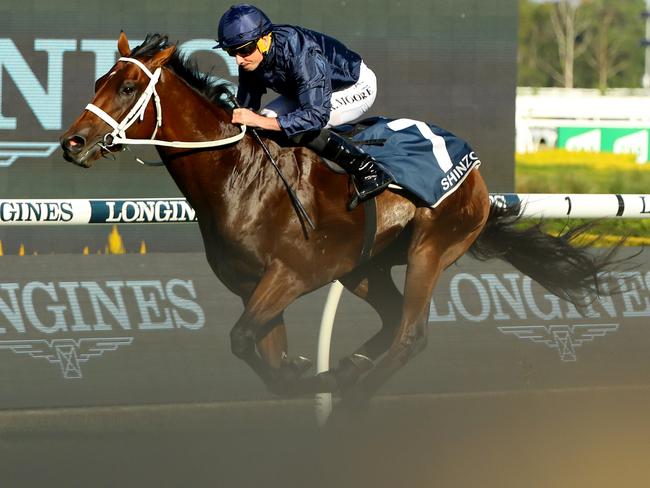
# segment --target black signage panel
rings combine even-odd
[[[106,160],[88,172],[62,162],[57,138],[81,112],[92,96],[94,80],[109,70],[117,58],[116,41],[121,29],[126,32],[134,46],[149,32],[165,33],[187,54],[195,57],[201,67],[236,83],[236,64],[222,50],[213,50],[218,19],[232,2],[175,1],[163,0],[153,3],[125,2],[117,6],[94,0],[79,3],[71,0],[36,0],[32,2],[12,2],[10,8],[2,9],[3,27],[0,37],[0,173],[0,194],[5,198],[73,198],[170,197],[178,195],[165,170],[144,168],[134,162],[134,153],[123,154],[117,162]],[[513,0],[485,2],[450,0],[392,2],[383,0],[368,3],[302,1],[297,3],[262,0],[256,3],[277,23],[294,23],[333,35],[360,53],[378,77],[378,99],[369,114],[423,120],[443,127],[470,141],[480,156],[492,192],[513,190],[514,114],[516,59],[517,3]],[[136,149],[138,155],[152,155],[152,150]]]
[[[253,372],[230,353],[229,332],[242,310],[241,302],[216,279],[201,253],[172,253],[151,255],[4,257],[0,296],[0,408],[149,404],[265,399],[273,398]],[[466,258],[443,274],[430,307],[428,347],[387,384],[383,393],[457,393],[641,385],[650,383],[647,321],[650,314],[650,268],[644,263],[633,271],[611,275],[607,285],[620,291],[615,296],[603,298],[581,315],[573,306],[552,296],[511,267],[497,262],[480,263]],[[331,356],[333,364],[356,348],[379,329],[378,316],[366,303],[345,292],[336,317]],[[327,291],[323,288],[300,299],[286,311],[290,355],[301,354],[316,360],[318,329]],[[393,273],[398,284],[403,280],[403,267]]]

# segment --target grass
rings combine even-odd
[[[650,193],[650,164],[637,164],[633,155],[580,152],[571,152],[564,150],[550,150],[516,155],[516,192],[521,193],[634,193],[643,194]],[[611,236],[629,236],[629,245],[650,245],[650,219],[602,219],[595,228],[597,232]],[[544,225],[551,231],[559,232],[568,222],[564,219],[550,219]],[[571,225],[583,223],[579,220],[571,220]],[[610,237],[611,241],[617,237]]]

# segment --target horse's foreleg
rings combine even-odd
[[[264,361],[273,368],[280,368],[282,364],[283,358],[288,354],[288,343],[285,322],[282,313],[262,326],[258,335],[256,346],[257,350]]]
[[[288,388],[300,378],[311,367],[312,363],[307,357],[299,356],[290,359],[288,356],[288,343],[285,323],[284,322],[283,313],[261,327],[260,332],[257,336],[257,351],[268,366],[269,365],[273,369],[276,376],[273,388],[278,393],[289,393]]]
[[[286,334],[282,320],[282,313],[286,307],[305,291],[305,287],[301,280],[280,262],[276,261],[268,269],[259,282],[251,295],[245,302],[245,309],[230,333],[232,353],[247,363],[269,387],[274,388],[280,378],[281,364],[282,358],[286,356]],[[256,349],[261,345],[260,355]]]

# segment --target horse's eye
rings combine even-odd
[[[129,96],[134,94],[136,90],[136,87],[133,85],[124,85],[121,89],[121,93],[126,96]]]

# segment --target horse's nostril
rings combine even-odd
[[[68,138],[64,141],[64,149],[70,152],[75,153],[81,151],[85,145],[86,141],[81,135],[75,135]]]

